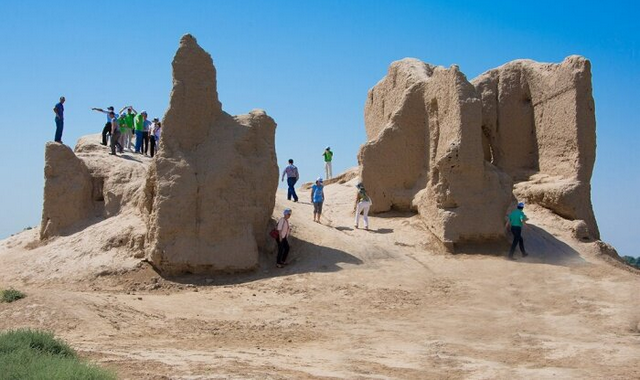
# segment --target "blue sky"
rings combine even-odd
[[[639,230],[634,217],[640,210],[640,181],[637,146],[640,141],[638,102],[640,98],[640,28],[637,19],[640,7],[637,2],[608,2],[538,1],[534,3],[461,1],[184,1],[44,2],[3,0],[0,18],[1,47],[0,52],[0,131],[1,178],[0,201],[4,215],[0,222],[0,238],[39,223],[42,203],[44,143],[53,139],[54,127],[52,108],[61,94],[67,97],[64,141],[72,146],[80,135],[100,132],[105,118],[89,108],[131,104],[139,110],[146,109],[152,117],[161,117],[167,107],[171,83],[171,62],[181,36],[190,32],[212,56],[218,72],[218,90],[224,109],[231,114],[243,114],[254,108],[264,108],[278,123],[276,142],[280,164],[294,157],[305,181],[322,174],[321,150],[330,144],[335,152],[334,174],[355,165],[358,147],[365,141],[363,108],[368,90],[384,76],[390,62],[410,56],[445,67],[457,63],[469,79],[514,59],[525,58],[548,62],[559,62],[568,55],[579,54],[591,59],[598,134],[597,160],[592,183],[592,199],[603,239],[613,244],[621,254],[640,255],[634,241]]]

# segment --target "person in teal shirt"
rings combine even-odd
[[[516,246],[519,245],[520,250],[523,258],[528,256],[525,250],[524,243],[522,236],[522,229],[524,225],[527,218],[523,211],[525,203],[521,202],[517,204],[517,209],[511,212],[508,216],[508,221],[506,227],[510,227],[514,238],[509,252],[509,259],[514,260],[514,254]]]

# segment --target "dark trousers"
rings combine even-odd
[[[115,134],[114,132],[111,136],[111,145],[110,143],[111,150],[111,154],[115,155],[116,153],[116,147],[118,147],[118,151],[122,154],[123,148],[119,141],[121,133],[120,133],[119,129],[116,129]]]
[[[107,145],[107,135],[111,136],[111,122],[107,122],[104,127],[102,131],[102,145]]]
[[[281,240],[279,239],[277,240],[278,246],[277,264],[283,264],[285,263],[290,249],[289,244],[287,238],[285,238]]]
[[[156,139],[154,135],[150,136],[150,156],[153,157],[154,157],[155,152],[156,148]]]
[[[62,142],[61,138],[62,138],[63,129],[63,125],[64,123],[63,119],[56,117],[55,120],[56,126],[56,130],[54,140],[56,142]]]
[[[287,178],[288,188],[287,199],[290,200],[293,196],[294,201],[298,202],[298,197],[295,191],[294,185],[296,184],[297,180],[297,178],[293,177],[289,177]]]
[[[526,254],[524,246],[524,242],[522,237],[521,235],[522,231],[522,227],[516,226],[511,226],[511,231],[513,235],[514,238],[509,252],[509,256],[513,256],[516,246],[519,245],[520,251],[524,254]]]
[[[146,154],[148,153],[149,145],[149,133],[148,131],[144,131],[143,133],[142,142],[142,151],[145,155]]]

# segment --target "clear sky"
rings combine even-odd
[[[327,144],[334,149],[334,174],[357,164],[356,153],[365,140],[363,112],[367,91],[382,78],[391,62],[408,56],[445,67],[457,63],[470,80],[485,71],[515,59],[524,58],[555,63],[574,53],[591,59],[598,135],[597,159],[592,184],[592,197],[603,240],[612,243],[622,255],[640,255],[637,246],[640,180],[638,145],[640,141],[640,29],[638,19],[640,2],[538,1],[534,2],[426,1],[129,1],[98,2],[70,1],[47,2],[3,0],[0,18],[0,110],[1,204],[0,239],[39,222],[42,204],[44,144],[54,137],[53,107],[60,95],[66,96],[64,142],[72,146],[81,135],[101,132],[105,117],[89,110],[94,107],[133,105],[138,111],[146,109],[151,117],[161,117],[167,107],[171,83],[171,62],[181,36],[190,32],[212,56],[217,69],[219,97],[227,113],[242,114],[254,108],[264,108],[278,123],[276,140],[279,165],[294,157],[305,182],[323,173],[321,154]]]

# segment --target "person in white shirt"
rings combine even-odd
[[[278,248],[277,263],[276,265],[279,269],[288,264],[286,261],[289,252],[290,246],[289,248],[288,238],[291,230],[289,222],[290,216],[291,218],[292,210],[288,208],[283,211],[283,216],[278,222],[276,227],[278,231],[279,235],[277,240]]]
[[[159,144],[161,133],[161,123],[158,118],[154,118],[153,121],[150,134],[150,156],[154,158],[154,155],[157,151]]]

